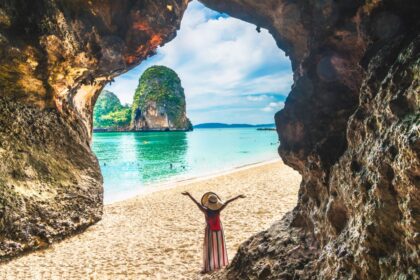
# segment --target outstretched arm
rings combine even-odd
[[[198,207],[202,212],[205,212],[205,208],[193,197],[190,193],[186,191],[187,192],[183,192],[180,194],[188,196]]]
[[[240,198],[244,198],[247,196],[240,194],[242,195],[239,195],[233,198],[227,200],[221,208],[220,211],[224,209],[228,204]]]

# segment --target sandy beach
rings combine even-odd
[[[221,214],[225,232],[229,259],[232,259],[239,245],[252,235],[266,228],[274,221],[280,219],[283,214],[293,209],[297,200],[297,194],[300,181],[300,175],[279,161],[246,167],[216,176],[176,183],[172,186],[122,201],[116,202],[105,206],[103,219],[83,233],[60,242],[45,250],[32,253],[9,262],[0,266],[0,279],[200,279],[204,218],[202,214],[192,202],[180,193],[187,190],[199,200],[204,192],[213,191],[219,194],[223,200],[242,193],[248,197],[233,203]]]

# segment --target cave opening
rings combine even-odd
[[[128,72],[116,78],[103,89],[96,102],[93,112],[93,138],[92,149],[98,158],[104,180],[104,203],[116,201],[159,185],[228,171],[241,166],[278,159],[278,138],[274,125],[274,114],[283,107],[293,81],[290,61],[266,29],[209,9],[196,0],[188,4],[175,39],[156,49],[156,53]],[[167,107],[171,106],[167,100],[160,99],[156,104],[155,96],[165,91],[182,91],[185,109],[170,112]],[[176,128],[173,115],[185,114],[195,128],[192,132],[181,131],[190,129],[184,124]],[[157,80],[171,83],[169,88],[153,82]],[[138,97],[149,100],[146,105],[134,100]],[[165,98],[172,98],[169,93]]]
[[[418,213],[419,135],[419,5],[417,0],[361,1],[302,1],[200,0],[207,6],[254,24],[255,31],[268,29],[281,49],[287,53],[292,63],[294,83],[284,108],[274,116],[281,143],[279,152],[284,162],[302,174],[297,207],[261,233],[241,232],[253,237],[241,245],[232,265],[215,278],[222,279],[389,279],[412,279],[418,276]],[[100,90],[111,80],[142,62],[160,45],[174,38],[189,0],[123,1],[99,0],[86,1],[40,0],[36,2],[20,1],[0,1],[0,158],[0,261],[42,248],[92,226],[87,233],[57,244],[56,250],[34,253],[1,266],[0,275],[13,279],[64,277],[78,279],[98,273],[114,273],[105,277],[150,278],[150,271],[141,270],[148,260],[170,256],[188,248],[188,243],[178,250],[157,251],[161,241],[147,231],[135,236],[148,223],[157,225],[153,211],[138,211],[132,199],[123,210],[114,205],[104,207],[102,177],[97,160],[91,149],[92,110]],[[182,217],[191,222],[180,235],[200,233],[197,220],[179,201],[179,192],[166,195],[173,203],[166,203],[165,213],[187,213]],[[159,225],[171,238],[178,229],[178,218],[166,219]],[[284,176],[260,170],[258,179],[270,178],[274,184],[279,184]],[[148,259],[141,259],[135,252],[158,252]],[[252,185],[245,175],[242,190]],[[235,224],[254,222],[249,216]],[[145,210],[151,203],[145,200],[139,207]],[[235,213],[249,212],[251,207],[245,206]],[[279,210],[283,200],[269,208]],[[182,259],[176,267],[186,267]],[[155,205],[164,204],[159,196]],[[134,264],[127,272],[127,263]],[[219,190],[226,191],[226,183]],[[125,234],[114,234],[123,229]],[[197,271],[188,271],[194,277]]]

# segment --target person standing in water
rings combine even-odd
[[[222,203],[220,198],[216,193],[208,192],[203,195],[200,203],[188,192],[184,192],[181,194],[188,196],[198,207],[205,215],[206,224],[203,248],[203,273],[211,272],[211,271],[222,268],[228,265],[228,259],[223,229],[220,219],[220,212],[231,202],[239,198],[245,198],[245,195],[239,195]]]

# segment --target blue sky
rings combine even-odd
[[[290,90],[292,82],[292,72],[289,60],[277,46],[274,40],[267,30],[262,29],[260,34],[256,30],[256,26],[210,10],[197,1],[192,1],[186,11],[176,38],[157,50],[157,54],[129,72],[116,78],[114,83],[105,88],[115,93],[123,103],[132,103],[132,98],[140,77],[144,70],[153,65],[164,65],[173,69],[178,73],[185,91],[187,106],[187,114],[193,124],[208,122],[241,123],[272,123],[274,114],[283,107],[285,99]]]

